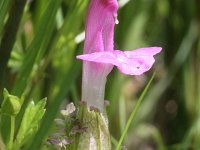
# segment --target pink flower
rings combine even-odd
[[[85,41],[84,50],[84,54],[76,57],[83,60],[84,60],[83,66],[82,93],[82,100],[87,102],[89,106],[93,106],[98,108],[101,110],[103,109],[104,95],[106,80],[107,76],[115,64],[121,73],[131,75],[138,75],[142,74],[150,69],[155,61],[153,56],[161,51],[161,47],[153,47],[141,48],[134,50],[130,51],[126,51],[114,50],[114,39],[113,41],[114,33],[114,26],[117,21],[117,11],[118,5],[117,0],[91,0],[91,3],[88,12],[86,27]]]

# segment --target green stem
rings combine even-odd
[[[13,145],[14,134],[15,126],[15,117],[13,116],[8,115],[4,114],[2,114],[1,119],[1,134],[4,145],[5,143],[6,150],[11,150]]]
[[[147,92],[147,91],[149,88],[149,87],[153,80],[155,75],[155,73],[154,73],[150,80],[143,91],[138,100],[128,120],[124,130],[117,146],[116,150],[120,150],[121,149],[121,145],[124,139],[131,124],[137,112],[142,101],[144,97]]]
[[[12,116],[11,116],[10,120],[11,118],[11,122],[10,135],[10,139],[8,145],[8,149],[11,150],[13,145],[14,134],[15,126],[15,118],[16,117]]]

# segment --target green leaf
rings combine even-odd
[[[15,149],[20,148],[20,146],[28,140],[31,136],[35,134],[38,129],[39,123],[43,116],[45,112],[45,109],[44,109],[46,102],[46,98],[41,100],[36,104],[35,105],[34,101],[31,101],[28,105],[26,109],[20,126],[19,131],[16,137],[14,144]]]

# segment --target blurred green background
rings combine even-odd
[[[130,50],[136,48],[150,46],[160,46],[164,49],[160,54],[156,56],[156,62],[153,68],[148,72],[141,76],[127,76],[120,74],[115,68],[108,77],[105,98],[110,101],[110,106],[107,106],[112,143],[114,149],[125,127],[128,118],[133,109],[139,95],[154,72],[156,72],[156,76],[151,86],[142,103],[135,119],[125,138],[124,146],[129,150],[200,150],[200,31],[200,0],[118,0],[119,4],[118,17],[119,23],[115,28],[115,49]],[[49,133],[54,130],[54,120],[58,114],[60,109],[66,106],[67,103],[73,102],[77,105],[81,95],[81,62],[75,59],[76,55],[82,53],[83,48],[85,19],[89,0],[0,0],[0,102],[2,102],[2,91],[5,86],[14,95],[21,96],[24,92],[26,95],[25,108],[28,100],[34,99],[36,101],[47,96],[47,111],[42,121],[38,132],[28,144],[33,149],[38,149]]]

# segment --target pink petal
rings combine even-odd
[[[86,54],[96,52],[112,50],[114,49],[113,46],[114,27],[115,23],[114,16],[117,16],[117,11],[118,5],[117,0],[91,0],[91,2],[88,13],[86,24],[85,42],[84,49],[84,54]]]
[[[119,50],[103,52],[97,52],[89,54],[81,55],[77,56],[78,59],[82,59],[82,60],[94,62],[99,63],[112,64],[118,67],[119,71],[125,74],[132,75],[140,75],[149,70],[152,66],[155,61],[155,60],[153,56],[161,51],[161,48],[159,47],[151,47],[147,48],[142,48],[131,51],[124,51],[124,52]]]
[[[137,55],[141,56],[142,55],[151,55],[152,56],[160,52],[161,52],[162,48],[160,47],[143,47],[145,48],[140,48],[133,50],[124,52],[130,57],[133,55],[135,57]]]

